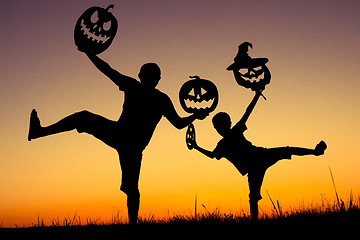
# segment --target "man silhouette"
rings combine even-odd
[[[94,54],[87,52],[85,53],[95,66],[119,87],[125,94],[122,113],[118,121],[113,121],[87,111],[78,112],[68,116],[56,123],[46,127],[42,127],[35,108],[31,113],[28,140],[30,141],[37,138],[73,130],[75,129],[80,133],[84,132],[92,135],[114,149],[118,152],[122,173],[121,189],[127,196],[127,205],[128,209],[129,223],[136,223],[138,214],[140,195],[138,187],[138,183],[142,158],[142,152],[148,144],[158,123],[163,115],[176,129],[181,129],[187,126],[196,119],[203,119],[208,115],[205,113],[198,113],[182,118],[177,113],[169,97],[165,94],[155,88],[161,78],[161,71],[157,64],[153,63],[147,63],[142,66],[138,75],[140,82],[130,77],[124,75],[113,69],[104,61]]]
[[[313,155],[317,156],[322,155],[327,147],[324,141],[320,141],[314,149],[295,147],[266,148],[254,146],[251,142],[247,140],[243,134],[247,129],[246,122],[254,108],[265,86],[255,83],[252,86],[256,93],[253,99],[247,108],[242,118],[232,128],[230,116],[224,112],[217,113],[212,119],[213,125],[217,132],[223,137],[218,143],[216,147],[213,151],[209,151],[197,145],[195,138],[195,130],[190,128],[193,133],[187,136],[187,143],[190,149],[194,148],[203,154],[211,158],[215,158],[219,160],[224,157],[232,163],[243,176],[247,174],[249,187],[249,198],[251,218],[255,220],[258,218],[258,201],[262,198],[260,192],[261,187],[266,170],[271,166],[280,160],[285,159],[291,159],[292,155],[302,156],[307,155]],[[234,71],[235,78],[237,76],[238,72]]]

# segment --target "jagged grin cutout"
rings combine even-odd
[[[81,23],[81,30],[84,35],[89,39],[93,41],[96,41],[101,44],[105,43],[109,38],[111,38],[106,35],[103,36],[100,32],[101,32],[101,29],[103,29],[103,31],[107,31],[110,29],[111,23],[110,21],[106,22],[104,22],[102,27],[95,24],[94,25],[92,29],[87,27],[85,24],[84,20],[82,18]],[[97,17],[97,11],[92,15],[96,14]],[[92,21],[91,21],[93,23],[97,23]],[[94,17],[90,18],[93,19],[93,18]]]
[[[240,68],[239,71],[241,77],[245,80],[249,81],[253,81],[257,82],[263,80],[264,78],[264,71],[266,67],[265,65],[261,66],[250,68],[252,67],[246,68]]]
[[[184,99],[186,107],[190,109],[209,109],[212,105],[215,99],[215,97],[209,99],[205,97],[204,97],[207,93],[206,89],[200,88],[200,92],[195,93],[195,89],[193,88],[188,94],[188,99]],[[191,98],[191,99],[189,98],[190,96]]]

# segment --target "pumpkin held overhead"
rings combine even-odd
[[[74,38],[76,46],[81,50],[87,52],[91,52],[95,54],[101,53],[107,49],[111,44],[116,34],[118,26],[117,20],[109,10],[109,9],[114,7],[114,5],[109,5],[106,9],[99,7],[92,7],[86,10],[80,17],[77,22],[75,26],[74,33]]]

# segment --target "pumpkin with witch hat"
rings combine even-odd
[[[266,85],[270,83],[271,75],[269,70],[266,65],[269,59],[265,58],[251,58],[248,54],[248,49],[253,47],[251,43],[245,42],[238,46],[238,52],[234,59],[234,63],[227,67],[227,70],[231,71],[235,71],[239,72],[239,77],[236,78],[237,83],[241,86],[246,88],[250,88],[254,91],[259,90],[263,90]]]

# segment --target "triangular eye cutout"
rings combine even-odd
[[[262,69],[262,66],[257,66],[259,67],[254,67],[253,69],[254,71],[258,71]]]
[[[207,91],[205,89],[201,88],[200,92],[201,90],[201,95],[203,95],[207,93]]]
[[[195,96],[195,92],[193,88],[188,94],[190,96]]]

